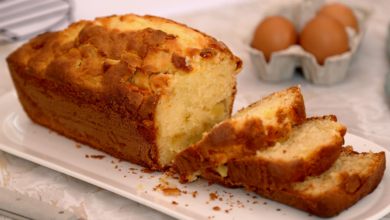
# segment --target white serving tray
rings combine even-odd
[[[347,27],[346,29],[349,40],[350,50],[342,54],[329,57],[325,59],[324,65],[319,65],[314,55],[307,52],[299,45],[293,45],[286,49],[271,54],[270,61],[267,63],[262,52],[250,46],[254,31],[250,37],[244,42],[244,46],[250,55],[254,66],[259,77],[264,80],[277,82],[291,79],[294,73],[295,67],[301,67],[304,75],[305,79],[315,84],[322,84],[329,85],[341,82],[345,79],[350,65],[358,49],[368,25],[368,21],[372,13],[372,8],[368,6],[353,4],[355,3],[342,2],[350,7],[354,13],[359,23],[359,32],[357,33],[354,29]],[[266,12],[261,20],[267,17],[275,15],[283,16],[293,23],[299,34],[306,24],[315,16],[317,11],[325,5],[332,2],[323,0],[289,0],[280,2],[269,9]]]
[[[7,152],[77,178],[123,196],[177,218],[182,219],[237,219],[257,219],[276,219],[280,220],[287,219],[308,219],[313,220],[322,218],[311,216],[307,213],[270,200],[261,198],[255,193],[248,193],[242,189],[228,189],[216,184],[209,186],[207,181],[202,179],[199,186],[196,182],[182,185],[178,183],[178,189],[189,192],[180,196],[167,196],[152,189],[159,184],[160,171],[150,174],[141,172],[142,167],[126,162],[120,162],[116,159],[83,145],[80,149],[76,147],[77,143],[45,128],[33,123],[27,116],[20,105],[15,92],[13,91],[0,97],[0,149]],[[390,172],[387,168],[383,180],[375,191],[332,220],[341,219],[378,219],[390,212]],[[348,133],[345,137],[345,144],[354,146],[355,150],[360,152],[372,150],[373,152],[386,151],[387,167],[390,167],[390,153],[383,148],[369,141]],[[216,192],[222,200],[211,201],[209,194]],[[86,158],[85,155],[106,155],[103,159]],[[192,190],[198,192],[195,199],[191,194]],[[217,205],[221,211],[213,210]],[[137,189],[142,184],[142,190]],[[177,182],[177,180],[170,180],[170,182]],[[172,201],[178,202],[176,206]],[[129,168],[138,169],[133,171]],[[229,213],[224,212],[229,209]]]

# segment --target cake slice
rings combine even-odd
[[[175,158],[173,168],[180,176],[180,181],[183,183],[190,181],[194,181],[206,168],[218,166],[225,163],[230,159],[239,159],[246,156],[255,155],[257,151],[274,145],[277,140],[283,138],[291,132],[292,125],[297,124],[302,124],[306,117],[304,102],[299,86],[289,88],[280,92],[276,92],[265,98],[236,113],[232,118],[217,125],[208,133],[204,135],[202,140],[179,153]]]
[[[315,176],[321,174],[330,168],[340,155],[346,131],[346,127],[337,122],[336,116],[331,115],[329,116],[308,118],[302,125],[296,125],[292,128],[292,132],[284,138],[279,140],[274,146],[258,150],[256,155],[244,158],[228,160],[226,164],[204,170],[202,176],[227,187],[239,187],[244,186],[249,190],[253,190],[259,188],[281,189],[283,187],[297,181],[304,181],[307,176],[311,175]]]
[[[236,90],[236,74],[242,70],[242,61],[232,53],[225,44],[199,31],[167,19],[147,15],[143,16],[130,15],[102,17],[92,21],[82,21],[72,24],[66,30],[39,35],[20,47],[7,58],[9,68],[21,104],[32,121],[56,131],[60,134],[127,161],[158,170],[163,170],[171,166],[175,155],[179,152],[202,139],[202,134],[226,118],[230,118]]]
[[[386,161],[385,152],[373,153],[360,153],[354,152],[352,146],[348,146],[342,149],[342,153],[331,168],[319,176],[308,177],[304,182],[294,183],[280,190],[272,190],[264,188],[257,189],[257,192],[263,197],[274,200],[322,217],[332,217],[337,215],[354,204],[367,195],[375,190],[382,179],[386,166]]]

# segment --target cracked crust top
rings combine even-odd
[[[205,59],[211,59],[218,53],[224,53],[237,64],[237,73],[242,69],[242,61],[233,55],[223,43],[201,32],[167,19],[148,15],[144,16],[131,14],[122,16],[101,17],[93,21],[81,21],[73,24],[63,31],[39,35],[10,55],[6,60],[21,72],[39,79],[45,79],[65,86],[70,85],[78,92],[84,93],[110,105],[127,99],[130,112],[141,107],[142,102],[154,95],[163,94],[171,89],[172,83],[172,74],[190,74],[195,71],[197,67],[192,65],[191,61],[196,58]]]

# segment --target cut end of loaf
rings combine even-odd
[[[234,99],[236,81],[235,78],[236,64],[231,62],[225,58],[226,54],[218,54],[216,58],[211,62],[207,61],[201,61],[192,64],[199,66],[199,71],[191,74],[173,76],[174,87],[171,92],[161,98],[156,110],[156,124],[158,128],[157,144],[159,147],[159,162],[164,166],[172,165],[172,162],[176,154],[201,140],[204,133],[209,131],[216,124],[230,117],[232,104]]]

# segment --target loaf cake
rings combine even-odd
[[[224,164],[230,159],[238,159],[256,154],[257,151],[274,145],[276,141],[283,138],[292,131],[292,125],[297,124],[302,124],[306,118],[305,109],[303,98],[299,87],[291,87],[283,91],[274,93],[263,99],[236,113],[233,117],[218,124],[208,133],[204,135],[201,141],[189,147],[176,155],[173,168],[180,176],[180,180],[182,183],[194,181],[206,168],[213,168]]]
[[[330,168],[340,155],[342,146],[344,143],[344,136],[346,132],[346,127],[337,122],[336,116],[331,115],[329,116],[308,118],[303,124],[294,126],[291,133],[284,138],[280,140],[272,147],[265,148],[258,150],[255,156],[238,159],[234,159],[228,160],[226,164],[218,167],[209,168],[202,172],[202,176],[208,179],[230,188],[244,186],[249,190],[253,190],[259,187],[274,189],[279,189],[291,183],[304,181],[306,177],[311,175],[315,176],[321,174]]]
[[[294,183],[280,190],[272,190],[264,188],[257,189],[257,192],[263,197],[271,199],[314,214],[321,217],[332,217],[337,215],[344,210],[355,204],[361,199],[376,189],[378,185],[381,181],[386,167],[386,158],[384,152],[374,153],[360,153],[354,152],[351,146],[344,147],[340,156],[329,170],[318,176],[308,177],[304,182]]]
[[[97,18],[93,21],[82,21],[72,24],[63,31],[43,34],[34,38],[11,54],[7,59],[10,72],[22,106],[32,121],[51,129],[78,142],[83,143],[121,159],[158,170],[163,170],[171,165],[175,155],[187,147],[201,140],[203,133],[208,131],[217,123],[230,117],[236,90],[236,75],[242,68],[242,61],[237,57],[221,42],[203,33],[167,19],[151,16],[139,16],[131,14],[129,15]]]

